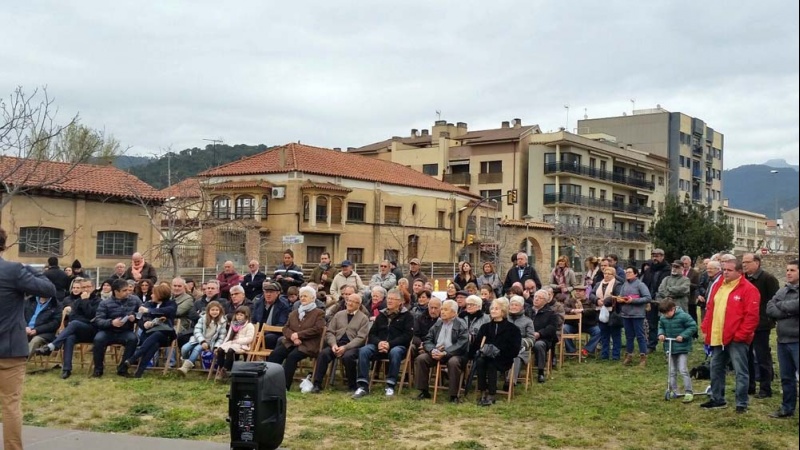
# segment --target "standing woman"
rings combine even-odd
[[[621,334],[622,326],[617,321],[619,309],[615,303],[615,298],[619,296],[621,285],[616,279],[616,271],[612,268],[606,267],[601,272],[605,277],[599,282],[591,293],[589,300],[600,308],[606,308],[607,314],[601,314],[599,319],[601,352],[600,360],[608,360],[609,356],[613,360],[619,360],[621,351]],[[611,317],[612,313],[617,314],[612,321]]]
[[[620,296],[616,301],[622,304],[620,310],[626,337],[626,354],[623,364],[629,366],[632,362],[632,357],[634,346],[634,337],[638,344],[640,359],[639,367],[645,367],[647,356],[647,339],[644,328],[644,322],[646,314],[646,307],[651,300],[651,295],[647,287],[638,277],[638,270],[632,266],[625,269],[625,276],[626,280],[620,291]]]
[[[470,263],[466,261],[462,261],[460,265],[459,274],[456,275],[453,281],[460,287],[465,287],[469,283],[474,283],[478,280],[473,271]]]
[[[502,296],[502,281],[496,272],[494,264],[488,261],[483,263],[482,269],[483,273],[477,280],[477,285],[483,289],[484,285],[490,285],[494,293],[495,298]]]
[[[553,290],[558,300],[562,302],[567,299],[576,282],[575,273],[569,266],[569,261],[566,255],[562,255],[558,258],[556,266],[552,271],[550,277],[550,286]]]
[[[498,372],[505,372],[511,369],[514,359],[519,354],[522,340],[519,328],[507,320],[509,305],[507,301],[495,299],[492,303],[490,309],[490,322],[481,326],[475,341],[483,344],[480,348],[480,356],[476,359],[478,389],[482,394],[478,401],[478,406],[489,406],[495,403],[495,396],[497,388],[497,380]]]
[[[604,274],[600,271],[599,262],[597,258],[593,256],[588,256],[584,261],[584,267],[585,271],[584,278],[584,285],[593,289],[597,284],[603,280]]]
[[[143,331],[139,338],[140,345],[129,359],[121,363],[118,372],[126,374],[130,366],[139,361],[134,377],[141,378],[149,362],[160,348],[169,346],[175,338],[174,322],[177,310],[177,305],[171,297],[171,288],[165,284],[159,284],[154,289],[150,300],[138,308],[138,326]]]
[[[316,297],[316,290],[307,286],[299,289],[300,307],[290,313],[286,324],[283,328],[283,337],[269,356],[268,361],[279,364],[283,364],[287,391],[290,389],[298,363],[305,358],[316,357],[319,351],[325,325],[324,310],[317,308],[315,301]]]

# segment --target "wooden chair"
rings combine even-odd
[[[411,366],[411,351],[413,340],[408,343],[405,359],[401,362],[401,372],[396,384],[398,396],[402,391],[403,383],[409,383],[411,382],[406,380],[406,373],[411,380],[411,371],[409,367]],[[378,357],[374,362],[373,365],[372,375],[369,382],[368,388],[371,392],[373,385],[376,381],[377,376],[381,367],[384,369],[384,374],[389,362],[388,355]],[[385,383],[385,377],[381,382]]]
[[[582,360],[582,340],[581,342],[582,334],[582,314],[569,314],[564,317],[565,321],[577,320],[578,324],[576,333],[566,333],[564,329],[564,325],[562,325],[561,338],[559,339],[558,348],[559,354],[558,367],[560,371],[563,364],[565,356],[577,356],[579,364]],[[565,343],[565,339],[572,339],[574,345],[577,351],[571,353],[566,352]]]
[[[509,382],[509,401],[513,396],[516,382],[524,382],[525,391],[528,391],[532,378],[532,370],[534,363],[533,347],[528,350],[528,363],[526,364],[521,359],[517,360],[515,358],[515,364],[525,364],[525,371],[520,370],[520,373],[516,380]],[[512,371],[509,374],[509,378],[514,376],[513,375],[515,367],[512,367]]]
[[[258,358],[267,359],[272,352],[272,349],[267,349],[264,336],[265,333],[283,333],[283,326],[272,326],[264,324],[260,327],[256,325],[256,338],[254,344],[251,348],[251,350],[245,353],[247,361],[254,361]]]
[[[317,365],[318,361],[318,357],[313,357],[311,358],[307,358],[299,362],[297,369],[299,369],[295,373],[294,380],[301,380],[305,378],[300,370],[304,365],[307,360],[311,366],[311,372],[312,374],[316,372]],[[325,335],[327,330],[327,326],[323,327],[320,343],[318,350],[317,355],[323,350],[325,343]]]
[[[63,353],[60,348],[52,352],[48,356],[36,355],[34,354],[29,360],[33,365],[35,367],[39,367],[43,370],[47,370],[51,367],[51,363],[60,359],[63,359]],[[56,336],[62,332],[66,325],[66,320],[69,313],[66,308],[62,311],[60,324],[56,332]]]
[[[435,369],[435,373],[434,390],[432,400],[435,404],[437,400],[438,391],[441,384],[440,381],[442,379],[441,374],[448,368],[442,365],[441,361],[437,361],[437,364]],[[459,394],[463,388],[464,381],[467,371],[466,363],[463,371],[462,369],[461,375],[457,381],[459,386]],[[451,378],[453,377],[448,377],[448,383],[452,383],[456,381]]]

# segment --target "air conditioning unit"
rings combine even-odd
[[[273,187],[271,191],[271,198],[276,199],[281,199],[285,198],[285,187]]]

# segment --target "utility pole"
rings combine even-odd
[[[224,141],[220,138],[218,139],[202,139],[205,141],[212,142],[213,146],[212,155],[212,167],[215,167],[217,164],[217,155],[216,151],[217,143],[223,143]]]

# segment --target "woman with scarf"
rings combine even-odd
[[[229,327],[225,338],[222,344],[216,349],[216,360],[218,366],[222,361],[222,367],[216,374],[215,381],[220,381],[227,378],[227,374],[232,368],[236,355],[240,355],[250,350],[255,334],[255,327],[250,321],[251,314],[249,306],[239,306]]]
[[[622,285],[616,281],[616,270],[610,267],[606,267],[602,271],[604,277],[602,281],[596,285],[590,296],[590,301],[595,304],[600,308],[605,308],[606,313],[601,312],[599,319],[601,353],[600,360],[608,360],[610,355],[611,360],[619,360],[621,351],[621,334],[622,326],[619,315],[619,310],[614,299],[618,296]]]
[[[567,299],[576,282],[575,273],[569,266],[569,261],[566,255],[563,255],[558,258],[556,267],[552,271],[550,277],[550,286],[553,290],[558,300],[562,302]]]
[[[459,266],[459,273],[455,277],[453,281],[460,287],[465,287],[469,283],[477,283],[477,278],[473,271],[470,263],[466,261],[462,261]]]
[[[99,297],[101,301],[109,299],[112,297],[113,293],[111,282],[111,280],[107,280],[102,283],[100,288],[97,292],[97,296]]]
[[[585,272],[584,275],[584,285],[587,286],[587,295],[591,296],[591,292],[598,282],[602,282],[604,276],[600,269],[600,264],[598,258],[594,256],[589,256],[584,261]]]
[[[482,289],[485,285],[490,285],[494,293],[495,298],[502,296],[502,289],[503,283],[500,277],[496,272],[494,264],[491,262],[484,262],[482,268],[483,274],[476,280],[476,284]],[[486,310],[488,313],[488,305]]]
[[[139,338],[140,344],[130,359],[123,361],[116,372],[127,375],[128,368],[138,361],[138,365],[134,374],[134,378],[141,378],[148,364],[160,348],[169,346],[175,338],[174,322],[177,310],[177,305],[171,297],[171,288],[165,284],[158,284],[153,290],[151,300],[140,306],[136,315],[138,319],[138,325],[142,332]]]
[[[305,358],[312,358],[317,356],[325,327],[324,311],[316,307],[316,290],[307,286],[299,289],[300,304],[299,308],[291,312],[287,322],[283,329],[283,337],[268,358],[268,362],[283,364],[287,391],[290,389],[298,363]]]
[[[478,390],[482,393],[479,397],[477,402],[479,406],[490,406],[495,403],[495,396],[497,389],[497,380],[498,372],[505,372],[512,368],[514,359],[520,352],[522,336],[518,327],[507,320],[509,304],[505,299],[496,299],[490,307],[490,315],[491,321],[482,325],[476,337],[476,341],[480,346],[480,353],[476,361]]]

